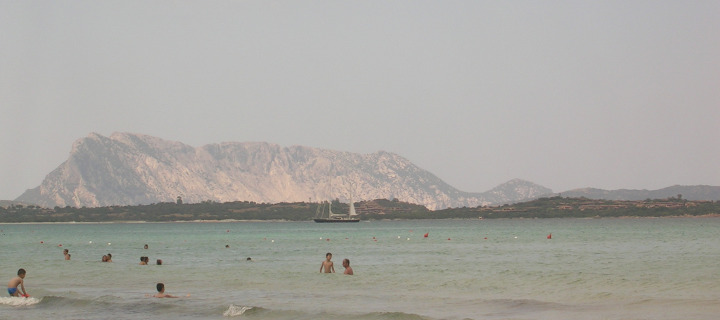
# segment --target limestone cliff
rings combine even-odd
[[[430,209],[498,204],[527,200],[552,193],[549,189],[522,180],[514,180],[486,193],[471,193],[459,191],[401,156],[383,151],[370,154],[359,154],[299,146],[285,147],[264,142],[242,143],[232,142],[193,147],[179,142],[169,141],[145,135],[126,133],[115,133],[108,137],[93,133],[75,142],[67,160],[45,178],[41,185],[24,193],[16,200],[48,207],[60,206],[87,207],[146,204],[162,202],[172,202],[180,195],[187,204],[209,200],[221,202],[233,201],[280,202],[318,201],[338,198],[346,203],[352,194],[355,201],[385,198],[396,198],[403,201],[424,205]]]

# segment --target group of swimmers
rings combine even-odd
[[[11,279],[8,284],[8,292],[10,296],[17,297],[29,297],[24,286],[24,279],[26,275],[26,270],[22,268],[17,271],[17,276]],[[326,253],[326,259],[321,263],[320,270],[321,273],[335,273],[333,261],[331,261],[332,257],[332,253]],[[165,293],[165,285],[162,283],[157,283],[156,288],[158,292],[152,297],[161,298],[176,298],[178,297]],[[353,271],[350,265],[350,260],[346,258],[343,260],[342,264],[345,269],[344,274],[347,275],[353,275]],[[112,255],[109,253],[103,256],[102,261],[105,262],[112,262]],[[147,265],[149,261],[149,257],[143,256],[140,259],[140,265]],[[69,249],[64,249],[63,252],[66,260],[70,260]],[[156,264],[160,265],[162,264],[162,260],[158,259]],[[253,261],[248,256],[247,261]],[[146,244],[144,248],[147,249],[148,245]]]
[[[334,266],[333,262],[331,261],[332,257],[332,254],[328,252],[326,255],[326,260],[325,260],[321,263],[320,270],[321,273],[335,273]],[[343,260],[342,264],[345,269],[344,274],[347,275],[353,275],[353,271],[351,267],[350,266],[350,260],[346,258],[346,259]]]
[[[8,283],[8,292],[10,296],[15,297],[23,297],[27,298],[31,296],[26,292],[24,285],[24,279],[27,273],[25,269],[22,268],[17,271],[17,276],[11,279]],[[157,283],[156,285],[157,293],[152,297],[161,298],[178,298],[178,296],[171,295],[165,293],[165,287],[164,283]]]

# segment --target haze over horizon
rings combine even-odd
[[[0,151],[0,199],[11,200],[41,183],[44,177],[66,160],[73,142],[93,132],[108,136],[115,132],[140,133],[199,147],[210,143],[260,141],[287,146],[298,145],[360,153],[384,151],[398,154],[462,191],[483,192],[517,177],[560,191],[588,187],[607,189],[658,189],[674,185],[720,185],[720,125],[720,1],[547,1],[539,2],[429,1],[312,1],[290,2],[258,1],[210,1],[61,1],[0,1]]]

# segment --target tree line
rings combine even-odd
[[[583,198],[564,198],[557,196],[509,205],[490,207],[483,206],[475,207],[451,208],[432,211],[423,206],[394,200],[380,199],[356,203],[360,220],[409,219],[478,219],[513,218],[624,217],[704,216],[720,214],[720,201],[687,201],[680,196],[667,199],[636,201],[622,201],[594,200]],[[225,202],[204,201],[196,204],[170,203],[159,203],[147,205],[127,206],[87,207],[77,208],[68,206],[64,207],[46,208],[35,206],[12,205],[8,207],[0,207],[0,222],[6,223],[21,222],[89,222],[140,221],[157,222],[211,220],[265,220],[312,221],[320,204],[303,202],[270,204],[245,201]],[[347,212],[348,205],[335,200],[332,207],[339,212]]]

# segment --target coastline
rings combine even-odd
[[[270,219],[266,220],[252,219],[245,220],[239,219],[234,219],[212,220],[202,219],[204,220],[187,220],[165,221],[102,221],[88,222],[82,221],[60,222],[0,222],[0,225],[8,224],[19,225],[48,224],[66,225],[79,224],[152,224],[175,223],[237,223],[235,222],[272,223],[303,222],[311,223],[313,220],[303,221],[295,221],[283,219]],[[714,214],[696,215],[683,215],[661,216],[618,216],[574,217],[529,218],[525,217],[511,218],[486,218],[482,219],[472,218],[456,218],[434,219],[381,219],[365,220],[361,222],[382,221],[411,221],[415,220],[424,221],[433,221],[466,220],[470,221],[479,220],[535,220],[558,219],[576,219],[580,220],[601,219],[659,219],[698,218],[720,218],[720,213],[712,213]]]
[[[78,224],[149,224],[178,223],[215,223],[238,222],[266,222],[270,223],[275,222],[313,222],[311,221],[303,221],[279,220],[246,220],[227,219],[223,220],[188,220],[166,221],[89,221],[53,222],[45,222],[41,221],[37,222],[0,222],[0,225],[7,224],[25,225],[40,224],[63,224],[67,225]]]

